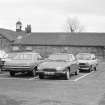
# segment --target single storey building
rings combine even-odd
[[[6,29],[0,28],[0,50],[5,50],[6,52],[10,52],[12,48],[11,49],[11,44],[13,44],[15,40],[17,40],[20,36],[24,36],[25,34],[25,32],[21,31],[22,32],[18,32]]]
[[[11,44],[12,48],[12,51],[33,51],[38,52],[43,56],[47,56],[48,54],[60,52],[66,52],[76,54],[81,52],[90,53],[94,53],[99,57],[105,57],[105,33],[68,33],[60,32],[52,33],[54,32],[50,33],[49,32],[47,33],[35,33],[27,34],[22,37],[21,37],[13,43]]]

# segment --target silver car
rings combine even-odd
[[[79,53],[78,55],[77,53],[76,59],[77,57],[79,69],[82,70],[88,70],[90,73],[92,70],[96,70],[96,69],[98,62],[97,58],[96,58],[95,54],[87,53]]]
[[[40,62],[39,58],[40,60],[41,58],[40,54],[31,52],[19,52],[17,53],[13,53],[9,54],[11,57],[8,56],[8,60],[7,58],[6,60],[3,67],[3,71],[8,71],[10,74],[10,76],[15,76],[15,73],[22,72],[23,73],[27,72],[33,75],[34,77],[36,74],[37,66]]]

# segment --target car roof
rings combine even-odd
[[[77,57],[81,55],[90,55],[91,57],[95,57],[95,54],[91,53],[79,53],[75,56]]]
[[[53,53],[49,55],[58,55],[62,54],[67,55],[72,55],[74,54],[66,53]]]
[[[39,53],[33,52],[10,52],[14,54],[16,53],[17,54],[37,54],[41,55]]]
[[[92,53],[79,53],[76,55],[95,55]]]

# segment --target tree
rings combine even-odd
[[[84,26],[80,24],[80,23],[78,19],[79,18],[73,17],[75,18],[68,18],[66,24],[65,28],[66,26],[66,31],[69,32],[82,32],[84,30]]]

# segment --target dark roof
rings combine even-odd
[[[71,45],[78,46],[76,45],[83,46],[105,46],[105,33],[69,33],[59,32],[55,33],[51,32],[53,33],[31,33],[30,35],[26,35],[26,36],[20,39],[15,41],[14,44],[17,45],[15,44],[30,45]]]
[[[25,32],[21,31],[22,32],[11,31],[13,30],[4,29],[0,28],[0,35],[2,35],[2,36],[7,38],[8,40],[12,41],[16,40],[18,36],[24,36],[25,34]]]

